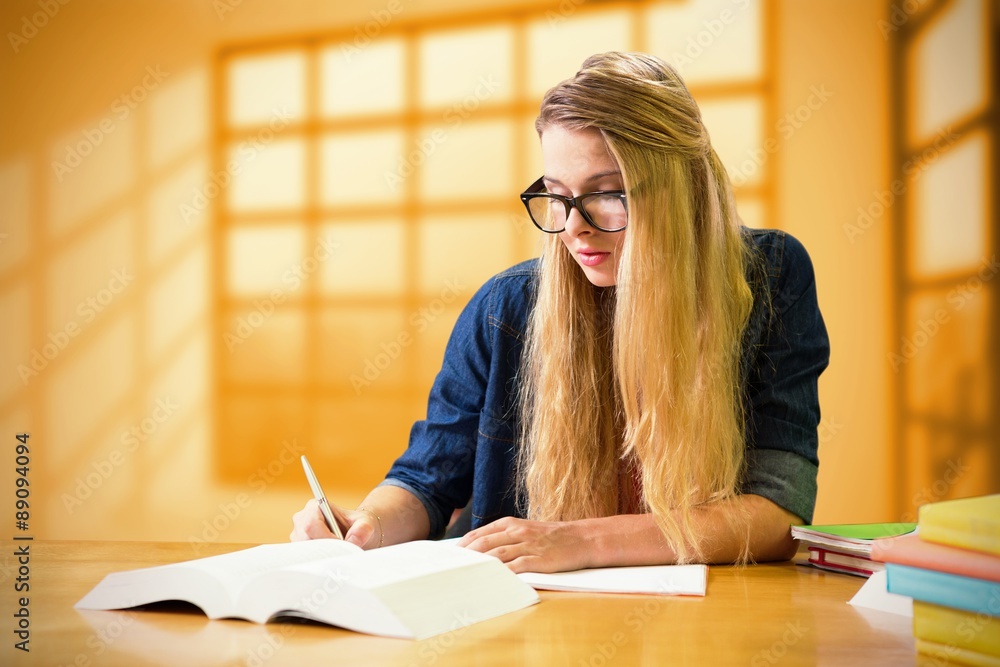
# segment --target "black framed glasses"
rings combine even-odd
[[[619,232],[627,227],[627,199],[624,191],[601,191],[581,194],[575,197],[567,197],[547,192],[541,177],[519,196],[520,197],[533,223],[542,231],[548,233],[558,233],[564,231],[566,223],[572,209],[576,208],[587,223],[598,230],[606,232]]]

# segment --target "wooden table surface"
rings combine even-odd
[[[189,544],[158,542],[34,542],[30,543],[30,654],[14,649],[16,559],[11,557],[16,544],[7,541],[0,576],[3,593],[0,664],[88,667],[92,665],[242,665],[249,667],[312,664],[434,666],[540,665],[545,666],[602,667],[606,665],[746,665],[750,667],[781,665],[928,665],[936,663],[915,654],[910,619],[880,612],[858,610],[847,603],[864,579],[807,568],[790,563],[710,568],[706,598],[541,592],[542,603],[514,613],[422,641],[379,638],[315,624],[273,623],[263,625],[237,620],[209,620],[192,608],[149,611],[81,611],[72,605],[110,572],[181,561],[245,548],[251,545],[215,544],[196,554]]]

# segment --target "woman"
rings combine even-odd
[[[521,196],[534,222],[546,235],[542,258],[510,268],[483,285],[460,316],[430,396],[427,418],[413,427],[408,448],[356,512],[341,512],[347,540],[367,548],[441,535],[453,510],[471,502],[472,527],[459,544],[497,556],[515,571],[559,571],[601,566],[787,559],[794,553],[789,524],[811,521],[816,492],[818,403],[817,379],[829,360],[828,338],[818,307],[810,259],[800,244],[785,233],[742,228],[725,171],[711,146],[697,106],[674,70],[653,56],[609,52],[589,58],[575,76],[546,93],[537,122],[546,174]],[[292,540],[330,536],[313,501],[293,518]]]

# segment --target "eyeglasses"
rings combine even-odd
[[[587,223],[598,230],[606,232],[619,232],[627,227],[627,199],[624,191],[604,191],[585,193],[572,198],[547,192],[541,177],[520,196],[533,223],[542,231],[548,233],[558,233],[565,230],[566,223],[572,208],[576,208]]]

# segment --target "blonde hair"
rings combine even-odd
[[[745,271],[749,258],[726,172],[710,143],[696,104],[676,72],[668,64],[648,55],[611,52],[590,57],[574,77],[547,91],[535,126],[541,135],[551,124],[574,130],[597,128],[620,167],[628,197],[628,223],[615,288],[593,287],[556,234],[545,238],[537,299],[528,327],[522,390],[522,446],[519,451],[519,498],[528,517],[543,520],[569,520],[620,514],[622,480],[641,474],[640,511],[651,512],[679,562],[704,559],[704,547],[693,526],[693,507],[736,495],[744,465],[745,438],[740,375],[741,340],[754,301]],[[748,558],[748,538],[740,561]]]

